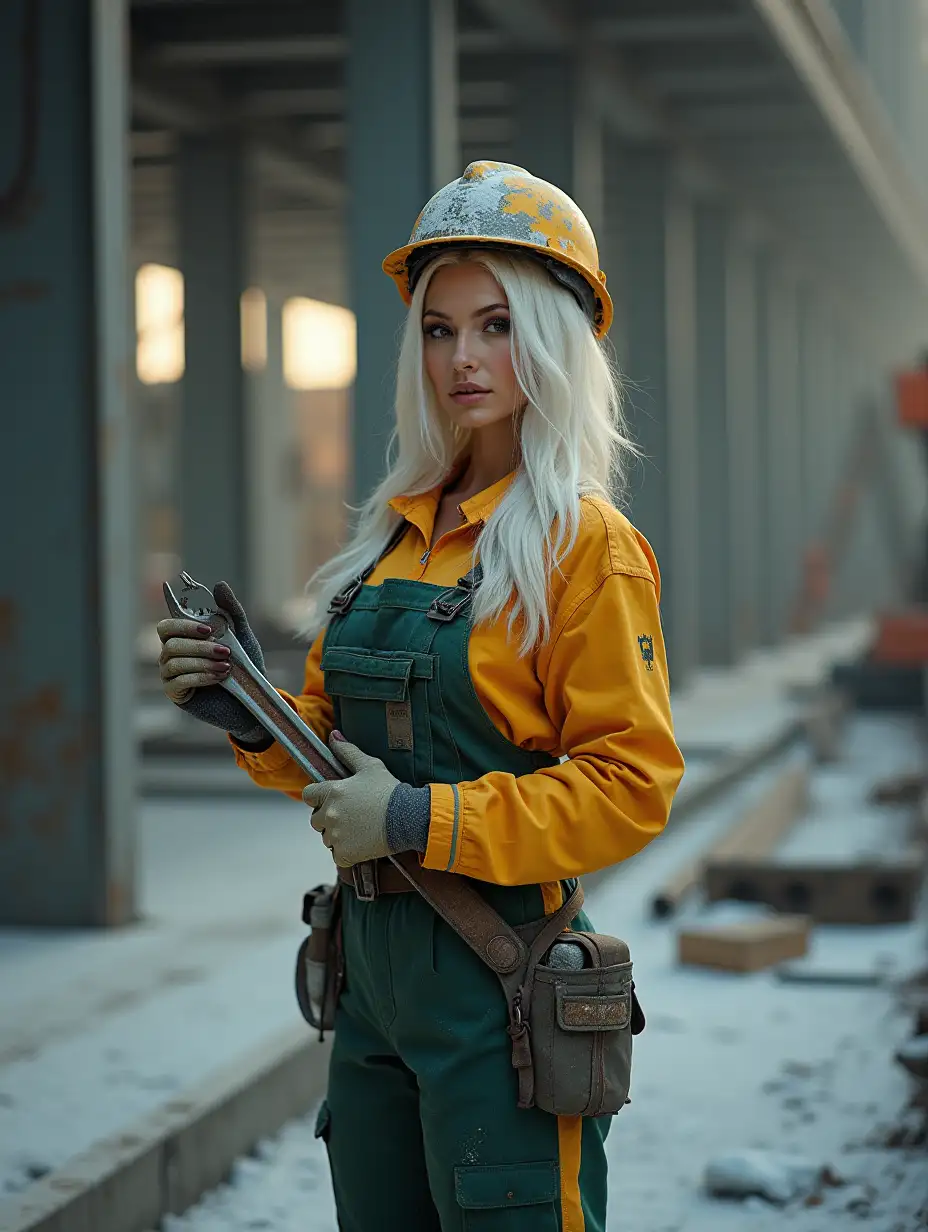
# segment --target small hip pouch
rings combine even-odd
[[[528,1025],[534,1081],[533,1104],[543,1110],[559,1116],[597,1116],[617,1113],[628,1101],[631,1076],[632,1037],[644,1029],[644,1016],[636,999],[628,947],[623,941],[607,935],[567,931],[558,938],[583,950],[584,967],[567,970],[546,965],[544,958],[526,975],[530,991]]]
[[[297,956],[295,976],[295,990],[300,1011],[306,1022],[318,1031],[320,1040],[324,1039],[324,1032],[334,1030],[336,1009],[344,980],[344,961],[342,935],[341,887],[336,885],[320,885],[304,895],[302,918],[304,923],[310,926],[311,932],[301,945]]]

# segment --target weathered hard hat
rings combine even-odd
[[[460,178],[443,187],[428,202],[416,220],[409,243],[387,255],[382,268],[394,280],[405,303],[409,305],[417,280],[427,263],[448,247],[520,248],[542,262],[553,277],[573,293],[591,321],[597,339],[606,334],[613,320],[613,305],[605,286],[606,276],[599,268],[597,245],[590,224],[573,200],[557,187],[512,164],[490,161],[471,162]]]

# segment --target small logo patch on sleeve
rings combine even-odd
[[[638,642],[641,655],[648,671],[653,671],[654,650],[653,645],[653,637],[650,635],[642,635],[638,637]]]

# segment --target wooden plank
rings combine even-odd
[[[808,949],[810,922],[807,917],[795,916],[750,921],[725,925],[687,928],[678,933],[678,957],[681,964],[713,967],[738,972],[749,972],[763,969],[792,958],[803,957]]]
[[[725,834],[698,856],[690,860],[657,891],[652,900],[652,913],[658,918],[666,918],[675,912],[686,897],[700,884],[706,864],[711,861],[738,857],[756,857],[772,851],[796,822],[806,805],[808,794],[808,770],[801,767],[786,770],[763,796],[743,813]]]
[[[925,856],[922,849],[912,849],[895,859],[843,864],[778,864],[756,859],[733,859],[708,862],[704,874],[704,889],[709,902],[728,899],[766,903],[777,910],[787,912],[802,912],[818,922],[840,924],[880,924],[908,922],[914,917],[919,890],[924,876]]]

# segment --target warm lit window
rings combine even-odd
[[[184,309],[184,284],[182,274],[177,269],[155,264],[147,264],[140,267],[136,277],[136,321],[137,335],[136,364],[139,381],[147,385],[176,382],[183,376],[185,361],[183,313]]]
[[[267,331],[267,301],[264,292],[259,288],[250,288],[241,295],[241,361],[244,369],[252,373],[263,371],[267,365],[268,336]]]
[[[302,390],[345,389],[353,383],[356,370],[356,320],[353,313],[339,306],[304,298],[293,298],[284,303],[282,321],[284,375],[289,388]]]

